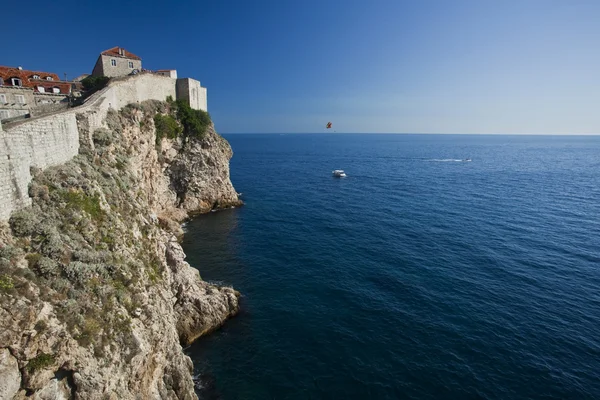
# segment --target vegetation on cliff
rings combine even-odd
[[[137,179],[127,167],[128,155],[119,132],[104,129],[94,133],[94,150],[89,149],[66,164],[37,172],[30,187],[30,195],[33,199],[33,206],[14,213],[9,221],[12,234],[18,239],[14,245],[3,247],[1,273],[13,279],[12,287],[3,290],[27,296],[33,293],[29,285],[33,284],[41,289],[39,300],[55,304],[60,320],[66,324],[75,338],[83,345],[92,345],[97,355],[109,349],[112,342],[129,342],[131,314],[141,305],[136,295],[161,279],[162,266],[148,250],[154,248],[159,226],[143,224],[143,232],[132,231],[130,227],[140,225],[141,218],[147,218],[146,206],[148,202],[147,193],[134,190]],[[19,253],[25,253],[27,266],[15,265]],[[120,124],[127,114],[110,116]]]
[[[32,171],[34,177],[29,189],[33,202],[32,206],[13,213],[7,227],[0,227],[0,315],[5,318],[6,328],[0,331],[0,350],[10,345],[11,353],[19,360],[22,390],[31,392],[40,389],[48,380],[40,379],[68,370],[78,389],[89,394],[114,388],[117,398],[134,398],[137,385],[166,397],[170,392],[177,393],[177,398],[189,398],[192,389],[189,365],[178,344],[177,337],[186,343],[217,326],[237,310],[237,293],[228,288],[219,288],[200,282],[198,273],[183,261],[185,256],[172,236],[181,230],[175,221],[186,215],[185,211],[176,209],[178,193],[169,188],[168,165],[183,151],[185,142],[204,137],[210,120],[208,114],[192,113],[176,102],[147,101],[125,107],[119,112],[108,112],[106,126],[92,133],[93,145],[82,147],[78,156],[63,165]],[[108,383],[97,377],[85,380],[81,375],[97,373],[102,367],[126,377],[130,370],[133,376]],[[227,163],[231,154],[215,148],[213,157],[223,157]],[[160,139],[154,140],[160,129],[170,141]],[[138,374],[147,375],[153,386],[148,386]],[[166,329],[171,329],[175,340],[170,342]],[[163,352],[161,362],[156,362],[156,353]],[[183,174],[186,161],[177,164]],[[170,377],[166,381],[154,379],[164,375]],[[146,315],[144,323],[139,322],[139,317]],[[162,214],[153,214],[150,210],[160,210]],[[146,332],[153,323],[159,325]],[[192,182],[188,172],[186,182]]]
[[[192,109],[186,101],[180,99],[175,101],[169,96],[167,99],[167,106],[163,113],[154,115],[154,121],[156,128],[156,133],[157,145],[162,138],[175,139],[181,135],[185,138],[189,137],[193,137],[201,139],[205,136],[207,129],[212,123],[209,113],[205,111]]]

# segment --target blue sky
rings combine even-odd
[[[23,18],[3,18],[4,39],[0,64],[67,74],[71,77],[90,72],[100,51],[119,45],[142,57],[144,66],[151,69],[176,68],[180,77],[196,77],[208,90],[208,109],[220,133],[251,132],[323,132],[326,121],[332,121],[336,132],[600,134],[600,1],[470,0],[355,1],[351,0],[195,1],[107,1],[100,2],[84,1],[29,1]]]

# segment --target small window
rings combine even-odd
[[[53,87],[52,90],[53,93],[60,93],[60,89],[57,87]]]
[[[32,78],[33,79],[39,80],[40,78],[40,76],[38,75],[33,75]]]
[[[50,76],[49,76],[47,77],[46,78],[47,81],[51,81],[54,79]]]
[[[17,78],[11,78],[11,82],[12,86],[22,86],[22,82],[21,79]]]
[[[26,104],[25,101],[25,97],[22,95],[15,95],[16,102],[19,104]]]
[[[117,65],[115,64],[117,64],[116,59],[111,59],[111,64],[113,67]]]
[[[3,103],[7,103],[6,99],[6,95],[4,94],[0,94],[0,103],[5,104]]]
[[[129,63],[129,68],[134,68],[133,62],[129,61],[129,62],[128,65]]]
[[[45,88],[41,86],[38,86],[37,89],[39,93],[45,93]]]
[[[4,119],[9,118],[9,112],[6,110],[0,110],[0,119]]]

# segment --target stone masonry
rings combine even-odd
[[[207,111],[207,92],[206,88],[202,87],[199,80],[188,78],[177,79],[176,89],[177,87],[177,98],[187,100],[191,108],[199,110]]]

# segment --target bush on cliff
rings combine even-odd
[[[166,115],[156,114],[154,117],[154,121],[156,129],[156,142],[158,145],[163,138],[175,139],[181,134],[182,130],[181,126],[178,123],[171,115]]]
[[[83,87],[86,92],[92,92],[88,94],[90,94],[104,88],[107,84],[110,78],[105,76],[88,76],[81,81]]]
[[[211,123],[210,115],[206,111],[193,109],[183,100],[177,100],[174,104],[177,118],[183,126],[183,132],[186,137],[190,137],[203,138],[207,129]]]

